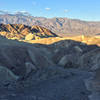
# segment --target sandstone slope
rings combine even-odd
[[[30,26],[32,27],[21,24],[0,24],[0,35],[1,35],[9,39],[14,39],[23,40],[21,39],[25,40],[23,39],[27,40],[31,40],[43,38],[54,37],[58,36],[49,30],[43,27],[37,26]]]

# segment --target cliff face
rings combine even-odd
[[[38,26],[32,26],[32,27],[21,24],[0,24],[0,35],[7,37],[5,38],[15,39],[13,38],[18,39],[32,39],[32,40],[36,38],[42,38],[45,37],[43,38],[47,37],[45,38],[50,37],[54,37],[58,36],[49,30],[45,28]]]

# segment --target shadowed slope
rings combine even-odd
[[[16,99],[14,100],[24,99],[29,100],[34,100],[37,98],[45,100],[57,100],[60,98],[61,100],[65,99],[65,100],[69,99],[70,100],[88,100],[89,92],[85,86],[84,81],[84,79],[90,78],[91,74],[90,72],[92,67],[95,67],[97,70],[100,66],[96,67],[97,63],[99,64],[100,60],[99,47],[95,45],[89,45],[79,42],[71,40],[65,40],[54,43],[50,45],[37,44],[32,44],[21,42],[20,42],[13,40],[9,40],[3,37],[0,37],[0,75],[2,75],[2,77],[0,77],[0,90],[4,89],[3,90],[1,94],[0,92],[0,99],[4,98],[5,97],[6,99],[13,100],[10,98]],[[84,59],[90,60],[90,63],[91,67],[88,67],[88,62]],[[85,62],[85,66],[83,63],[78,63],[81,62]],[[88,71],[84,69],[88,69],[90,71]],[[98,51],[98,54],[95,53]],[[82,68],[83,69],[85,70],[83,72]],[[96,78],[99,75],[97,74]],[[92,63],[95,62],[97,62],[96,63]],[[82,64],[83,66],[80,65]],[[32,97],[35,96],[34,98]]]

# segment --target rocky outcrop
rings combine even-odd
[[[2,48],[0,46],[0,65],[3,66],[8,69],[17,76],[21,78],[21,77],[25,77],[26,76],[33,71],[33,72],[37,70],[38,69],[42,69],[44,66],[44,68],[48,66],[48,67],[50,66],[54,66],[54,63],[48,58],[47,57],[43,50],[40,49],[35,47],[31,47],[31,48],[26,46],[20,45],[22,46],[15,45],[17,46],[3,45]]]
[[[15,75],[11,70],[4,66],[0,66],[0,85],[6,85],[7,82],[11,82],[15,81],[19,79],[19,76]]]
[[[93,51],[88,52],[81,56],[79,61],[80,65],[81,68],[86,69],[95,70],[99,68],[100,62],[100,49],[94,49],[96,50],[91,50]]]
[[[77,63],[78,62],[78,58],[76,58],[80,56],[78,56],[74,54],[75,55],[71,54],[69,54],[64,56],[63,56],[58,63],[58,65],[63,66],[65,68],[75,68],[79,66]]]

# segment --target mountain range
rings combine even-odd
[[[50,18],[38,17],[28,16],[17,14],[1,14],[0,17],[0,23],[7,24],[22,24],[31,26],[36,25],[38,25],[46,28],[57,34],[61,36],[76,35],[83,35],[81,34],[88,35],[96,35],[100,33],[100,22],[86,21],[82,21],[77,19],[61,18]]]

